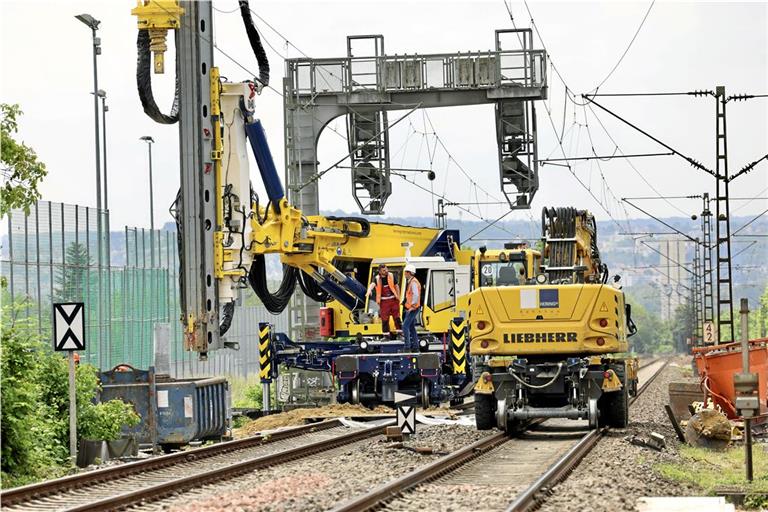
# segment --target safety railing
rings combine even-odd
[[[286,60],[286,69],[292,95],[330,95],[367,91],[380,93],[510,87],[539,88],[546,86],[546,54],[544,50],[511,50],[505,51],[470,52],[469,53],[316,59],[299,58]]]

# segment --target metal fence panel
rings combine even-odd
[[[81,301],[86,303],[87,350],[81,353],[81,359],[102,369],[109,369],[121,363],[144,369],[154,363],[153,336],[155,323],[168,323],[170,328],[170,368],[174,377],[195,377],[224,374],[244,376],[258,372],[258,321],[270,321],[281,331],[289,331],[288,314],[272,315],[248,292],[245,299],[246,305],[237,307],[227,340],[239,342],[240,351],[222,350],[210,353],[207,361],[197,361],[197,354],[184,351],[180,318],[177,239],[175,231],[126,227],[121,231],[110,233],[110,254],[106,254],[106,237],[98,237],[99,216],[102,226],[108,226],[108,212],[75,205],[40,201],[26,214],[20,210],[13,210],[7,217],[7,233],[3,234],[0,249],[0,273],[8,284],[3,299],[23,304],[21,314],[36,320],[34,325],[43,340],[51,337],[51,303],[59,301]]]

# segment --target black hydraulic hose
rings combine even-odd
[[[361,226],[361,231],[351,231],[347,229],[344,233],[348,236],[360,238],[367,238],[370,234],[370,223],[367,219],[358,217],[340,217],[328,216],[327,219],[331,221],[340,221],[350,223],[355,223]]]
[[[223,306],[222,317],[222,321],[219,327],[219,335],[224,336],[228,331],[231,326],[232,321],[234,316],[235,306],[235,301],[230,301]]]
[[[252,18],[248,0],[239,0],[239,5],[246,32],[252,49],[257,61],[259,72],[258,80],[265,88],[269,82],[270,68],[266,53],[260,39]]]
[[[298,270],[292,267],[283,266],[283,277],[279,288],[274,294],[270,292],[267,285],[265,261],[265,255],[255,255],[248,276],[249,283],[268,311],[274,314],[278,314],[282,312],[288,304],[295,289]]]
[[[182,312],[186,310],[186,300],[184,292],[184,274],[183,229],[181,222],[183,215],[181,196],[181,189],[179,189],[175,199],[169,210],[176,224],[176,233],[177,251],[179,264],[178,269],[178,283],[179,289],[182,293],[180,295],[180,304]]]
[[[178,72],[176,73],[174,98],[170,113],[167,115],[161,112],[156,103],[153,95],[151,79],[152,70],[151,65],[150,40],[149,34],[147,29],[141,29],[138,31],[137,44],[137,69],[136,73],[138,94],[145,113],[152,119],[161,124],[173,124],[177,122],[179,117],[180,84],[178,76]],[[174,35],[178,32],[174,30]]]
[[[323,290],[313,278],[303,271],[299,271],[297,279],[300,287],[305,295],[316,302],[323,303],[328,302],[331,298],[330,294]]]

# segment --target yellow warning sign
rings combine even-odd
[[[478,305],[477,311],[476,309],[476,314],[479,315],[484,315],[484,310],[480,307]]]
[[[599,311],[602,312],[607,312],[608,310],[607,304],[604,301],[601,306]]]

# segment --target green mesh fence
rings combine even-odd
[[[229,374],[246,376],[258,372],[258,321],[270,321],[281,331],[289,332],[288,314],[272,315],[249,293],[238,307],[227,338],[240,344],[240,351],[223,350],[210,354],[207,362],[197,361],[197,354],[183,351],[180,317],[177,244],[175,232],[125,227],[122,232],[109,231],[108,211],[98,214],[94,208],[40,201],[27,214],[19,210],[12,211],[3,225],[0,252],[0,272],[7,284],[2,294],[2,302],[14,301],[23,305],[19,314],[29,317],[43,339],[51,340],[51,302],[81,301],[86,304],[86,348],[80,358],[104,370],[125,363],[143,370],[154,363],[154,332],[156,324],[167,323],[170,333],[170,373],[179,377]],[[109,236],[98,237],[100,223],[103,233],[111,232]]]

